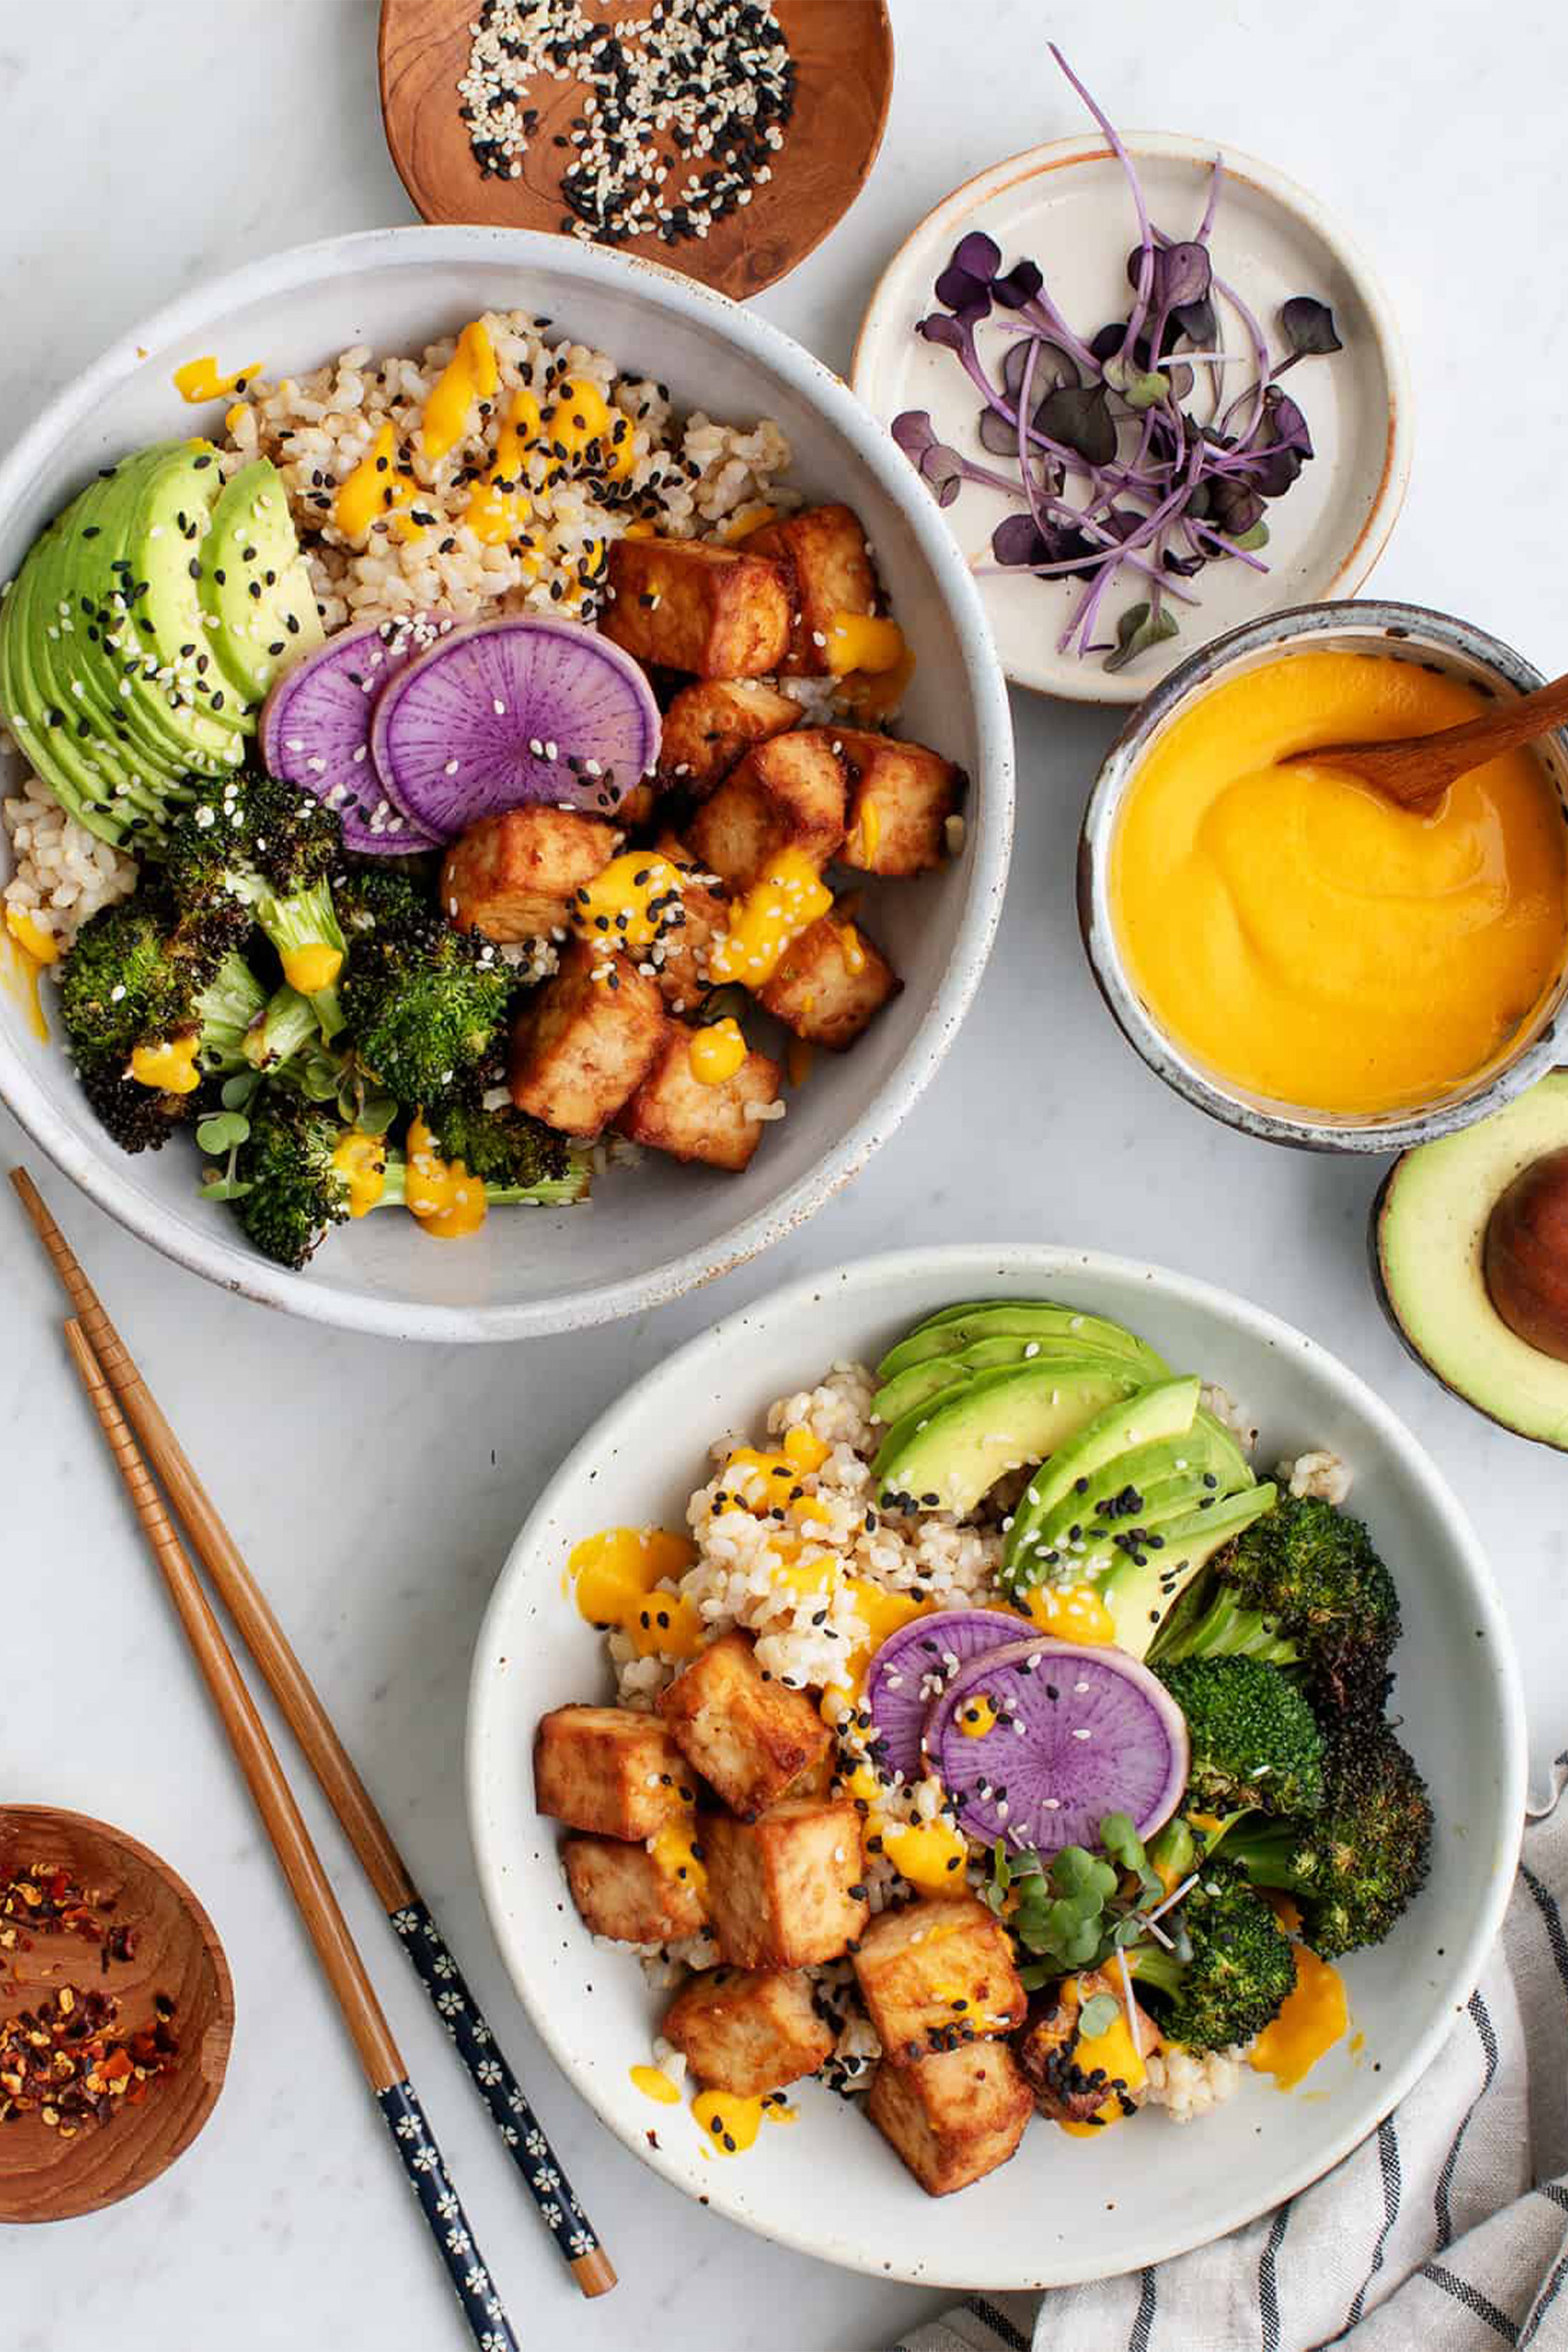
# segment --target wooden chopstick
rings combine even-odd
[[[270,1606],[66,1240],[25,1169],[15,1168],[10,1179],[112,1388],[168,1491],[185,1530],[291,1728],[486,2107],[551,2233],[585,2296],[597,2297],[616,2285],[616,2275],[519,2085],[398,1851],[393,1838]]]
[[[490,2280],[379,2002],[259,1714],[82,1325],[73,1317],[64,1326],[71,1354],[218,1711],[355,2047],[361,2063],[457,2294],[476,2345],[484,2352],[517,2352],[516,2338]]]

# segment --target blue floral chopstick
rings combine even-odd
[[[438,2248],[479,2352],[518,2352],[517,2343],[469,2229],[466,2215],[412,2085],[405,2079],[378,2093],[376,2100],[388,2124],[393,2142]]]

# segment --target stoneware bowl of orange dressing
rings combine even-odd
[[[1215,639],[1171,673],[1134,713],[1101,766],[1079,838],[1078,904],[1083,940],[1100,991],[1127,1039],[1158,1075],[1207,1113],[1262,1139],[1330,1151],[1396,1151],[1472,1123],[1531,1083],[1558,1060],[1568,988],[1568,743],[1561,734],[1495,760],[1452,786],[1430,815],[1413,815],[1326,763],[1278,764],[1313,744],[1414,737],[1458,723],[1541,683],[1540,673],[1504,645],[1463,621],[1416,606],[1357,600],[1274,613]]]

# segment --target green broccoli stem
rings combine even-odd
[[[1150,1646],[1149,1662],[1170,1663],[1189,1658],[1214,1657],[1248,1657],[1283,1667],[1298,1663],[1300,1653],[1294,1641],[1277,1631],[1273,1621],[1257,1610],[1241,1607],[1222,1586],[1201,1613],[1183,1619],[1179,1610],[1167,1621]]]
[[[585,1170],[575,1170],[564,1178],[540,1181],[529,1185],[508,1185],[487,1182],[481,1186],[487,1205],[498,1206],[512,1205],[567,1205],[581,1199],[587,1188]],[[392,1150],[387,1156],[384,1185],[375,1204],[377,1207],[407,1206],[407,1164],[401,1153]]]
[[[252,1027],[265,1011],[265,992],[242,954],[232,950],[223,959],[210,982],[196,997],[194,1009],[200,1027],[198,1056],[204,1073],[230,1074],[244,1067]]]
[[[1231,1817],[1214,1842],[1217,1846],[1222,1837],[1224,1853],[1246,1872],[1253,1886],[1287,1893],[1308,1893],[1312,1891],[1290,1867],[1292,1854],[1301,1844],[1301,1823],[1289,1821],[1270,1822],[1256,1813]]]
[[[1173,1997],[1178,1990],[1187,1964],[1179,1958],[1175,1952],[1152,1942],[1139,1943],[1128,1951],[1127,1957],[1136,1990],[1149,1990]]]
[[[275,1072],[322,1035],[315,1003],[285,981],[266,1003],[262,1017],[253,1025],[244,1043],[244,1056],[257,1071]]]
[[[256,921],[283,961],[286,976],[290,958],[301,951],[324,947],[336,953],[340,969],[348,949],[333,902],[329,882],[325,879],[289,896],[281,896],[257,873],[231,875],[232,888],[255,912]],[[346,1026],[335,976],[331,983],[307,993],[323,1035],[330,1040]]]

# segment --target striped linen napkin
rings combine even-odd
[[[901,2338],[896,2352],[1296,2352],[1349,2344],[1354,2352],[1495,2352],[1502,2346],[1568,2352],[1568,1802],[1559,1802],[1568,1773],[1568,1751],[1556,1761],[1550,1801],[1526,1823],[1522,1861],[1499,1945],[1453,2037],[1395,2114],[1325,2178],[1242,2231],[1154,2269],[1043,2296],[975,2297]]]

